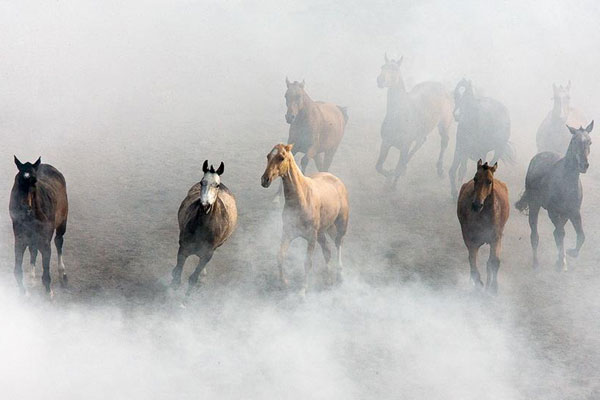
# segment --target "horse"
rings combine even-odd
[[[495,151],[491,164],[502,160],[514,165],[514,150],[509,140],[511,126],[508,111],[504,105],[492,98],[475,96],[471,82],[463,78],[457,85],[454,92],[455,104],[453,115],[458,124],[457,127],[456,144],[453,162],[449,171],[449,177],[452,197],[457,199],[456,172],[459,166],[459,183],[463,180],[466,170],[467,159],[477,160],[486,158],[488,152]]]
[[[487,264],[486,290],[496,293],[498,288],[497,275],[499,268],[503,230],[509,216],[509,202],[507,186],[501,181],[493,177],[498,165],[489,166],[487,162],[483,165],[481,158],[477,164],[477,172],[472,180],[462,185],[457,204],[457,214],[461,227],[463,239],[469,253],[470,275],[472,281],[477,288],[483,286],[477,266],[477,255],[480,247],[484,244],[490,244],[490,254]]]
[[[221,176],[225,170],[223,161],[216,171],[212,165],[208,168],[208,160],[205,159],[202,170],[204,174],[202,180],[190,188],[186,197],[182,202],[178,210],[179,234],[179,246],[176,265],[172,271],[172,279],[171,286],[175,289],[180,286],[182,270],[186,259],[191,255],[196,255],[199,259],[196,269],[189,277],[187,295],[191,293],[197,283],[200,274],[206,274],[205,268],[217,248],[224,244],[234,231],[237,223],[237,210],[235,198],[231,192],[221,181]]]
[[[425,142],[428,134],[437,126],[441,140],[441,144],[437,164],[437,172],[440,177],[443,173],[443,157],[449,141],[448,131],[452,121],[452,100],[449,94],[441,83],[433,82],[422,82],[415,86],[410,92],[406,90],[400,70],[403,58],[398,60],[388,59],[387,53],[384,58],[385,62],[377,79],[378,88],[387,88],[387,111],[381,127],[381,135],[382,141],[376,165],[377,172],[387,177],[394,175],[393,185],[396,186],[399,177],[405,173],[408,163],[413,156]],[[400,155],[395,172],[384,170],[383,166],[391,146],[400,149]]]
[[[307,240],[307,246],[303,284],[300,293],[303,297],[306,293],[309,272],[312,267],[312,257],[317,241],[321,247],[331,277],[330,263],[331,259],[331,252],[327,240],[327,234],[334,240],[337,251],[337,265],[335,281],[341,282],[342,261],[341,254],[343,239],[347,230],[349,211],[348,197],[346,187],[340,179],[329,173],[323,172],[317,173],[308,177],[303,174],[296,164],[293,154],[293,144],[276,144],[267,156],[267,165],[261,180],[261,185],[267,189],[274,180],[281,176],[283,183],[285,202],[282,215],[283,223],[283,229],[279,253],[277,259],[280,280],[285,288],[288,284],[283,269],[284,260],[291,241],[298,237],[302,237]]]
[[[286,84],[287,88],[285,95],[287,109],[284,120],[290,125],[288,143],[294,144],[294,155],[299,152],[304,153],[301,162],[301,170],[304,174],[310,159],[314,159],[317,168],[321,173],[329,170],[338,147],[343,137],[348,118],[347,109],[332,103],[313,101],[305,91],[305,82],[290,82],[286,76]]]
[[[536,135],[537,148],[538,152],[551,151],[562,154],[568,148],[570,135],[566,126],[582,126],[587,119],[577,110],[570,106],[570,97],[569,95],[571,84],[570,80],[566,87],[553,85],[553,108],[547,115],[538,128]]]
[[[568,219],[572,223],[577,235],[575,248],[567,250],[567,254],[572,257],[577,257],[585,240],[580,210],[583,198],[583,192],[579,174],[586,173],[589,167],[589,157],[591,142],[589,135],[593,128],[594,120],[585,128],[581,127],[577,129],[569,126],[567,127],[571,134],[571,138],[565,156],[552,152],[542,152],[534,156],[530,162],[525,181],[525,191],[515,206],[520,211],[529,210],[529,223],[531,230],[530,238],[533,255],[533,268],[539,266],[537,251],[539,240],[537,226],[540,207],[545,208],[555,228],[554,233],[555,242],[558,250],[557,269],[568,270],[564,247],[565,225]]]
[[[21,163],[15,155],[14,160],[18,170],[11,192],[9,204],[9,209],[13,227],[15,263],[14,274],[19,287],[24,294],[22,262],[25,250],[29,247],[32,278],[35,277],[35,266],[38,249],[42,256],[42,280],[47,294],[52,297],[50,270],[51,250],[51,243],[53,235],[58,257],[58,268],[61,285],[66,285],[68,280],[62,254],[63,243],[67,225],[68,209],[68,203],[65,178],[57,169],[48,164],[41,164],[41,156],[33,164],[29,162]]]

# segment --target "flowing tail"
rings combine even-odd
[[[347,111],[347,107],[337,106],[339,110],[340,110],[343,115],[344,118],[344,122],[347,123],[349,118]]]
[[[505,150],[501,158],[503,161],[512,166],[516,165],[516,152],[513,143],[509,141],[506,144]]]
[[[521,196],[521,197],[515,204],[516,209],[521,212],[526,212],[529,206],[529,195],[527,189],[525,189],[525,190]]]

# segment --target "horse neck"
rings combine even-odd
[[[551,113],[551,114],[554,119],[561,119],[562,109],[562,104],[560,98],[554,98],[553,107]]]
[[[571,143],[570,143],[566,154],[564,158],[564,167],[566,174],[564,175],[570,176],[579,177],[580,172],[579,171],[575,152]]]
[[[407,94],[406,90],[402,81],[398,85],[394,86],[388,88],[387,97],[387,107],[388,111],[397,109],[401,105],[405,102],[407,98]]]
[[[306,179],[298,167],[293,159],[292,159],[287,173],[282,177],[284,192],[286,206],[297,206],[303,208],[306,204]]]

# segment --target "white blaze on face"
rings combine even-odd
[[[213,205],[216,200],[220,183],[220,176],[216,173],[206,172],[201,182],[201,204],[205,207]]]
[[[23,175],[25,179],[29,179],[30,177],[30,173],[26,172],[27,173],[23,173],[25,174]]]
[[[278,150],[279,149],[275,148],[271,151],[271,155],[274,156],[278,154]]]

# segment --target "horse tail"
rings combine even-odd
[[[340,110],[342,114],[344,119],[344,120],[345,125],[348,121],[349,117],[347,111],[347,107],[343,107],[338,105],[338,109]]]
[[[504,152],[501,157],[502,160],[513,167],[516,163],[516,152],[514,146],[512,142],[508,141],[505,146],[505,148]]]
[[[518,201],[515,204],[516,209],[521,212],[526,212],[529,206],[529,194],[526,188],[525,190]]]

